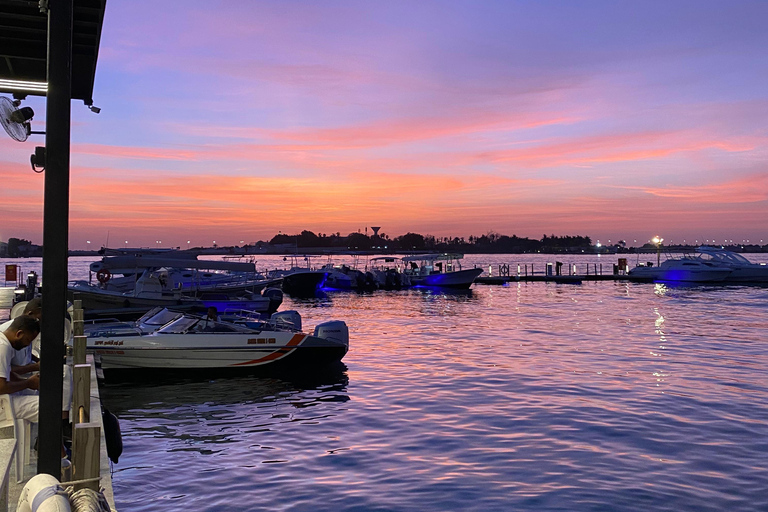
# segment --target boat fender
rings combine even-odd
[[[347,325],[344,321],[329,321],[316,325],[314,332],[314,336],[325,339],[340,342],[348,346],[349,344],[349,333]]]
[[[119,457],[122,454],[123,446],[119,422],[116,416],[109,411],[106,407],[102,407],[102,419],[104,427],[104,433],[108,456],[111,461],[117,465]]]
[[[20,495],[16,510],[19,512],[70,512],[71,510],[68,495],[57,479],[49,474],[41,473],[30,479],[24,487]]]

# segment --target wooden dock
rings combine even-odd
[[[618,264],[607,265],[604,273],[603,264],[584,264],[579,266],[586,271],[580,273],[576,272],[576,265],[565,265],[559,262],[538,265],[536,271],[533,265],[517,265],[517,272],[511,272],[511,264],[498,264],[495,269],[491,265],[488,269],[490,275],[477,277],[474,282],[478,284],[493,285],[502,285],[512,282],[551,282],[563,284],[580,284],[584,281],[639,281],[628,275],[627,260],[622,258]]]
[[[100,477],[99,484],[112,512],[116,512],[112,487],[110,463],[107,451],[101,412],[101,404],[95,368],[92,357],[88,355],[88,363],[91,368],[91,374],[89,395],[90,399],[90,417],[99,424],[100,429],[99,450],[99,469]],[[9,479],[7,486],[9,496],[7,502],[9,512],[15,511],[18,500],[24,486],[29,479],[37,473],[37,461],[36,452],[32,450],[30,458],[30,464],[25,467],[25,474],[29,478],[25,478],[21,484],[17,484],[14,470],[14,478]],[[0,439],[13,439],[13,428],[9,427],[0,431]],[[37,424],[33,424],[33,438],[36,434]],[[6,473],[10,473],[8,467]],[[0,506],[3,500],[0,499]]]
[[[552,282],[562,284],[580,284],[584,281],[637,281],[626,275],[619,275],[607,274],[601,275],[590,274],[588,275],[539,275],[501,276],[479,277],[474,280],[475,284],[494,285],[503,285],[508,283],[521,282]]]

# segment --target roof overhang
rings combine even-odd
[[[0,92],[12,93],[16,98],[28,95],[45,96],[47,91],[47,68],[48,18],[47,13],[41,11],[40,3],[48,4],[48,1],[28,0],[0,0]],[[92,96],[106,0],[74,0],[73,23],[71,98],[82,100],[89,105],[93,103]]]

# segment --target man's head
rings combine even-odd
[[[30,300],[25,307],[23,314],[31,316],[36,319],[40,321],[42,314],[42,298],[38,297]]]
[[[21,315],[12,321],[9,327],[3,333],[15,350],[19,350],[30,345],[40,332],[40,325],[38,320],[29,315]]]

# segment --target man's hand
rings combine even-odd
[[[36,390],[40,389],[39,388],[39,374],[35,374],[25,380],[29,389]]]

